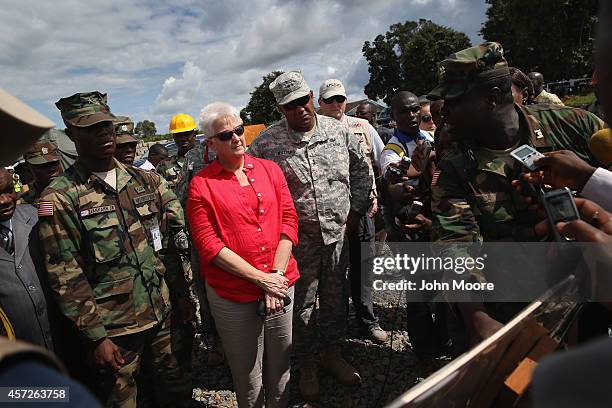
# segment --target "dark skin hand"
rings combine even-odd
[[[412,165],[416,171],[420,173],[423,169],[420,168],[424,158],[425,148],[425,140],[419,140],[416,142],[417,146],[413,153],[411,157],[412,161]],[[434,150],[432,149],[429,154],[428,160],[428,164],[434,163],[436,155]]]
[[[125,362],[119,349],[111,339],[105,338],[96,344],[93,351],[94,363],[98,366],[109,368],[117,372]]]
[[[401,226],[398,225],[403,232],[407,234],[410,234],[418,232],[422,230],[429,230],[433,222],[422,214],[420,213],[414,217],[414,223],[409,224],[405,224]],[[396,217],[396,226],[398,221]]]
[[[590,200],[579,198],[574,198],[578,210],[582,219],[569,222],[558,222],[555,226],[558,232],[567,237],[572,238],[579,242],[589,242],[612,243],[612,215],[601,207]],[[541,236],[545,236],[549,231],[549,225],[548,221],[542,221],[535,226],[536,233]],[[590,224],[595,217],[597,219],[598,229]]]
[[[542,170],[526,174],[524,178],[532,184],[543,183],[551,185],[554,188],[568,187],[573,190],[581,191],[596,169],[581,159],[573,152],[566,150],[544,153],[545,157],[537,160],[534,164],[542,169]]]

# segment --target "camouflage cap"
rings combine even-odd
[[[114,125],[115,125],[116,143],[117,145],[127,143],[136,143],[138,140],[133,136],[134,132],[134,123],[129,117],[125,116],[117,116]]]
[[[56,107],[60,110],[63,119],[72,126],[81,127],[87,127],[105,121],[114,121],[115,117],[111,112],[107,102],[107,95],[96,91],[84,93],[77,93],[69,97],[63,98],[55,103]]]
[[[269,86],[269,88],[274,95],[276,102],[280,105],[284,105],[294,100],[302,97],[308,95],[311,91],[302,74],[298,71],[289,71],[278,76]]]
[[[60,161],[60,155],[59,151],[58,146],[50,141],[40,141],[31,146],[24,154],[24,159],[30,164],[35,165],[44,164],[52,162]]]
[[[484,83],[492,80],[510,76],[508,66],[503,54],[503,49],[500,43],[493,42],[489,42],[470,48],[452,54],[439,64],[439,84],[426,97],[431,100],[458,98],[470,90],[476,83]]]

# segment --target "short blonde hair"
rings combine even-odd
[[[225,117],[233,117],[242,120],[237,109],[233,106],[224,102],[214,102],[204,107],[200,113],[200,120],[199,125],[206,138],[214,137],[213,130],[213,126],[216,120]]]

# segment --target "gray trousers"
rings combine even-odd
[[[269,316],[264,319],[256,314],[257,302],[236,302],[222,298],[206,283],[206,290],[213,318],[222,341],[227,360],[231,370],[234,388],[239,408],[254,407],[280,408],[287,407],[289,398],[290,358],[291,354],[293,302],[285,307],[286,313],[281,312]],[[291,286],[288,294],[293,300],[295,287]]]
[[[348,290],[348,283],[346,274],[348,263],[348,247],[344,241],[344,230],[340,235],[340,241],[327,245],[323,244],[321,233],[318,231],[314,233],[300,233],[298,246],[293,253],[298,265],[300,276],[295,286],[294,327],[294,354],[299,364],[307,357],[314,354],[318,348],[318,343],[326,345],[337,344],[344,340],[346,332],[346,313]],[[314,313],[318,296],[319,309],[318,315]]]

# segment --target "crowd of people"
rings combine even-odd
[[[143,372],[149,372],[158,405],[165,407],[191,406],[194,321],[204,320],[211,365],[227,359],[239,407],[288,407],[292,366],[299,369],[299,391],[306,402],[320,400],[319,369],[327,371],[341,384],[357,386],[362,380],[360,370],[343,358],[350,298],[365,338],[383,345],[389,338],[376,317],[372,296],[373,271],[363,267],[362,244],[381,240],[397,253],[404,242],[536,242],[551,235],[550,227],[527,194],[524,182],[577,191],[576,205],[583,219],[555,225],[560,235],[579,241],[612,242],[612,137],[603,118],[582,109],[567,107],[554,95],[545,91],[543,76],[508,66],[501,44],[490,42],[453,53],[440,63],[439,83],[426,97],[402,89],[390,100],[392,127],[378,126],[374,104],[361,103],[354,117],[346,115],[347,93],[341,80],[329,79],[319,86],[315,110],[315,94],[299,70],[282,73],[269,86],[282,117],[247,146],[244,125],[237,108],[220,101],[203,107],[198,122],[183,112],[172,117],[169,129],[179,151],[171,157],[162,144],[151,145],[145,163],[135,169],[137,139],[130,117],[113,115],[103,92],[83,92],[59,99],[56,105],[79,155],[74,164],[62,170],[59,148],[46,139],[33,144],[23,156],[31,181],[17,193],[11,171],[0,168],[0,257],[3,261],[0,290],[4,335],[35,344],[57,354],[75,378],[89,387],[104,406],[135,407]],[[407,302],[408,335],[423,377],[440,368],[440,356],[455,356],[494,333],[525,305],[517,303],[485,303],[475,301],[456,303]],[[604,26],[598,71],[598,93],[604,110],[612,110],[612,62]],[[591,305],[578,320],[585,327],[579,341],[607,334],[612,318],[606,305]],[[545,154],[531,172],[509,154],[524,143]],[[203,143],[195,140],[198,128],[205,134]],[[469,280],[483,279],[470,271]]]

